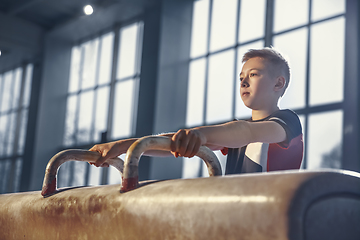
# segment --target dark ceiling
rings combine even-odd
[[[0,0],[0,50],[2,54],[0,58],[0,72],[12,68],[21,62],[28,61],[35,56],[40,56],[44,45],[44,37],[49,36],[66,40],[71,43],[75,43],[111,29],[117,24],[122,24],[137,18],[143,14],[149,8],[154,7],[158,7],[161,0]],[[94,13],[90,16],[84,16],[83,7],[88,4],[94,5]]]
[[[104,9],[116,4],[130,5],[137,4],[137,7],[142,8],[153,3],[155,1],[121,0],[0,0],[0,12],[6,15],[16,17],[37,25],[45,30],[50,30],[57,27],[57,26],[65,24],[70,21],[84,15],[83,10],[84,6],[89,3],[93,5],[95,10]]]

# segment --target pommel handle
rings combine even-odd
[[[135,189],[138,185],[138,165],[140,158],[145,151],[152,150],[159,150],[170,151],[171,138],[163,136],[148,136],[139,139],[132,144],[127,151],[124,165],[124,169],[122,177],[122,183],[121,192],[126,192]],[[221,166],[215,154],[209,148],[205,146],[201,146],[199,151],[196,155],[202,159],[208,167],[208,171],[210,176],[221,176],[222,174]]]
[[[94,162],[100,157],[100,153],[91,151],[76,149],[69,149],[60,152],[53,156],[48,163],[46,169],[41,194],[45,197],[53,194],[57,192],[57,178],[56,180],[58,170],[60,166],[64,163],[68,161],[75,161]],[[124,163],[122,159],[118,158],[113,158],[106,161],[108,164],[113,166],[118,169],[122,175]]]

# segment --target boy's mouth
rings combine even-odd
[[[247,96],[251,94],[248,92],[244,92],[243,91],[242,96]]]

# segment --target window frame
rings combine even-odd
[[[273,39],[277,36],[295,31],[304,28],[306,28],[308,32],[307,37],[306,67],[305,88],[305,106],[300,108],[293,109],[298,115],[303,117],[304,121],[303,129],[304,139],[304,146],[305,144],[302,168],[306,169],[308,160],[308,148],[307,148],[309,125],[309,116],[320,113],[331,112],[340,110],[344,113],[344,105],[343,107],[344,97],[341,101],[315,105],[310,105],[310,72],[311,36],[311,27],[317,24],[330,21],[335,19],[344,18],[346,23],[346,8],[344,13],[334,15],[313,21],[311,17],[312,15],[312,0],[308,0],[308,18],[307,23],[276,32],[274,30],[275,0],[266,0],[264,36],[240,43],[239,38],[240,13],[241,7],[241,0],[237,0],[236,35],[236,40],[234,45],[212,52],[211,53],[209,47],[211,32],[213,0],[209,0],[208,20],[207,45],[205,54],[194,57],[189,56],[189,67],[192,62],[204,58],[206,62],[205,73],[205,82],[203,114],[203,120],[201,125],[207,125],[206,116],[206,109],[208,89],[208,85],[209,59],[212,55],[234,49],[235,53],[234,62],[234,75],[232,115],[232,119],[227,119],[230,121],[236,118],[236,99],[237,89],[236,89],[238,57],[238,49],[243,46],[263,40],[264,42],[264,47],[269,47],[273,45]],[[200,125],[189,125],[186,123],[187,127],[195,127]],[[222,122],[214,122],[213,124],[217,124]],[[343,78],[344,84],[345,82],[344,76]],[[346,41],[345,35],[344,40]],[[199,177],[203,175],[200,174]],[[194,2],[195,5],[196,0]]]
[[[10,105],[8,109],[2,112],[1,106],[3,99],[0,97],[0,117],[5,116],[10,117],[12,114],[15,121],[14,125],[11,129],[9,126],[11,120],[8,120],[7,132],[4,134],[8,136],[12,135],[10,142],[0,142],[4,146],[4,151],[0,156],[0,162],[3,169],[0,169],[0,171],[6,171],[6,165],[9,164],[9,172],[0,177],[0,182],[1,186],[0,193],[4,193],[19,192],[21,187],[20,185],[22,181],[22,167],[24,166],[25,156],[25,151],[27,136],[26,137],[29,119],[30,100],[32,91],[33,73],[34,63],[25,63],[0,74],[1,75],[0,90],[0,95],[1,97],[4,90],[4,74],[11,74],[11,84],[10,88],[15,91],[14,87],[16,78],[17,71],[20,71],[18,91],[18,99],[16,99],[12,93],[9,105]],[[17,103],[13,102],[17,100]],[[9,154],[10,147],[11,149]]]
[[[101,143],[118,140],[129,137],[134,137],[135,135],[137,117],[137,104],[139,91],[139,87],[141,75],[140,69],[141,65],[141,58],[143,41],[144,21],[143,19],[134,19],[134,20],[124,23],[118,25],[108,31],[101,32],[94,37],[84,39],[73,46],[78,47],[83,44],[110,33],[113,33],[113,40],[110,77],[110,82],[99,84],[97,79],[94,87],[83,90],[79,89],[74,93],[66,93],[66,99],[76,94],[77,98],[80,98],[80,93],[86,91],[94,91],[94,109],[96,104],[96,96],[98,88],[105,87],[109,87],[109,98],[107,106],[106,128],[99,139],[99,141],[94,141],[93,136],[95,124],[95,110],[92,114],[90,140],[89,142],[81,143],[75,142],[71,145],[63,144],[64,145],[59,151],[71,148],[84,149],[88,149],[96,144]],[[131,132],[130,136],[120,137],[113,137],[112,135],[114,120],[113,121],[114,115],[116,91],[116,85],[120,82],[134,81],[135,87],[132,97],[133,101],[131,112]],[[134,24],[137,24],[137,39],[135,57],[135,71],[133,75],[120,78],[117,78],[119,55],[121,40],[121,30]],[[74,185],[74,177],[75,162],[69,162],[66,171],[66,166],[61,172],[60,168],[59,174],[63,175],[68,171],[69,177],[60,177],[59,179],[65,179],[58,185],[67,186]],[[100,175],[99,184],[109,184],[109,168],[100,168]],[[89,185],[90,169],[91,165],[87,164],[85,168],[84,181],[84,185]],[[101,54],[100,43],[97,58],[99,59]],[[97,59],[96,68],[99,69],[99,62]],[[74,129],[74,135],[76,135],[78,129]],[[77,106],[81,100],[77,99]],[[75,122],[80,118],[77,116]],[[75,124],[75,128],[77,128],[77,124]]]

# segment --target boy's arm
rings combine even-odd
[[[93,147],[88,150],[91,151],[99,152],[101,156],[100,157],[95,163],[94,165],[98,167],[101,166],[108,166],[103,164],[106,160],[110,158],[114,158],[121,155],[122,154],[126,153],[128,149],[138,138],[128,138],[130,139],[126,139],[99,144],[94,145]],[[162,157],[167,156],[171,156],[173,155],[169,151],[153,150],[149,150],[144,153],[144,155],[149,156],[160,156]],[[158,136],[165,136],[170,138],[175,134],[173,133],[167,133],[165,134],[161,134]]]
[[[93,147],[88,150],[90,151],[99,152],[101,156],[100,157],[95,163],[94,165],[98,167],[102,165],[106,160],[110,158],[114,158],[124,153],[126,153],[127,150],[131,145],[133,143],[138,139],[136,138],[130,138],[132,139],[127,139],[99,144],[94,145]]]
[[[97,144],[88,150],[91,151],[99,152],[101,156],[100,157],[95,163],[94,165],[98,167],[102,165],[106,160],[110,158],[114,158],[121,155],[122,154],[126,153],[128,149],[138,138],[132,138],[128,139],[125,139],[101,144]],[[144,155],[149,156],[160,156],[158,157],[172,156],[176,154],[169,151],[153,150],[149,150],[144,153]],[[222,148],[210,144],[206,144],[210,149],[214,150],[218,150],[222,149]],[[174,133],[166,133],[164,134],[159,134],[159,136],[165,136],[170,138],[173,137]]]
[[[234,148],[238,148],[253,142],[276,143],[286,141],[286,133],[284,129],[280,124],[273,121],[256,122],[238,121],[232,121],[227,123],[218,125],[198,127],[191,129],[180,129],[172,138],[172,142],[171,149],[175,156],[193,157],[202,145],[222,146],[217,149],[222,149],[223,147]]]

